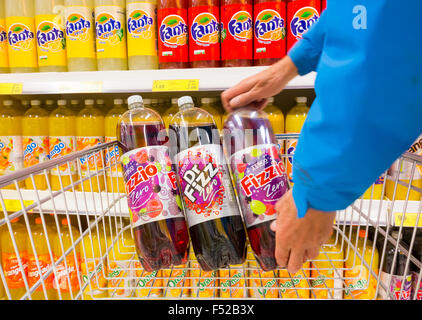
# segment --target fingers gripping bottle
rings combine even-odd
[[[180,110],[174,117],[169,131],[171,139],[175,139],[172,146],[176,146],[172,153],[178,170],[178,178],[181,189],[189,229],[195,255],[203,271],[212,271],[232,265],[243,264],[246,254],[246,237],[239,209],[236,200],[228,168],[224,158],[223,152],[218,130],[212,116],[207,112],[199,108],[195,108],[191,97],[181,97],[178,102]]]
[[[10,71],[9,66],[8,47],[7,32],[5,16],[5,0],[1,0],[0,3],[0,73],[9,73]]]
[[[151,109],[144,107],[142,98],[138,96],[133,96],[128,99],[129,109],[120,119],[117,128],[117,138],[121,142],[123,151],[121,157],[124,178],[126,186],[126,192],[131,215],[131,221],[138,257],[144,268],[149,272],[163,268],[168,268],[173,265],[180,265],[186,263],[189,246],[189,238],[186,224],[183,214],[183,209],[176,181],[175,167],[171,162],[167,144],[168,136],[160,115]]]
[[[276,203],[289,189],[286,172],[270,122],[266,113],[250,107],[236,111],[229,115],[224,125],[226,132],[230,132],[230,136],[224,140],[227,153],[230,157],[231,169],[236,186],[242,211],[248,234],[251,247],[262,269],[268,271],[275,269],[277,265],[275,258],[275,234],[270,228],[270,224],[277,216],[275,208]]]

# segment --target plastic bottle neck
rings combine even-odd
[[[144,104],[139,102],[135,102],[137,103],[134,103],[130,105],[129,106],[129,110],[133,110],[139,108],[144,108]]]
[[[190,103],[185,103],[187,104],[184,104],[180,106],[179,105],[179,110],[185,110],[189,109],[194,108],[194,105]]]

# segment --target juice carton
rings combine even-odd
[[[0,73],[8,73],[10,72],[9,65],[8,48],[7,29],[5,17],[5,0],[1,0],[3,1],[0,1]]]

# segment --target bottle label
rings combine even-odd
[[[106,169],[106,173],[108,176],[115,177],[123,177],[122,169],[120,163],[120,151],[118,145],[116,144],[117,145],[107,148],[105,155],[105,165],[106,167],[110,166],[111,167]],[[105,143],[115,141],[118,139],[115,137],[105,137]]]
[[[23,167],[22,139],[21,136],[0,136],[0,175],[4,175],[22,169]]]
[[[9,46],[9,60],[11,68],[37,68],[38,66],[37,52],[35,36],[35,19],[28,17],[6,17],[7,35]]]
[[[412,275],[410,274],[405,277],[401,276],[393,275],[385,272],[381,272],[380,276],[380,280],[383,284],[387,286],[391,282],[388,293],[386,293],[384,289],[380,286],[379,288],[380,296],[385,300],[390,300],[391,298],[390,294],[392,294],[395,300],[411,300],[412,282]]]
[[[2,259],[4,274],[6,279],[7,285],[9,289],[13,289],[24,288],[24,283],[22,271],[19,264],[17,256],[15,253],[10,253],[2,252]],[[26,274],[28,265],[27,260],[27,256],[26,252],[20,252],[20,257],[23,269],[25,275]]]
[[[166,286],[168,288],[166,292],[166,297],[170,297],[177,298],[182,297],[182,298],[190,296],[189,292],[190,290],[183,287],[186,287],[189,280],[187,279],[188,275],[188,269],[185,265],[181,265],[176,268],[170,269],[163,269],[164,278],[168,279]]]
[[[422,300],[422,279],[421,282],[419,283],[419,287],[417,287],[418,280],[419,276],[419,273],[412,271],[412,294],[411,298],[412,300],[416,293],[416,300]]]
[[[248,4],[231,4],[221,7],[221,20],[222,24],[221,37],[221,48],[222,60],[247,59],[252,59],[253,53],[252,44],[253,46],[252,35],[252,27],[253,23],[252,12],[252,5]]]
[[[105,272],[106,266],[103,260],[99,258],[90,258],[86,259],[82,259],[81,264],[82,278],[83,284],[87,283],[91,278],[90,283],[85,289],[88,290],[88,294],[97,295],[102,293],[106,290],[107,286],[106,271]]]
[[[248,288],[249,286],[249,296],[255,298],[279,298],[279,284],[278,280],[274,271],[269,271],[267,272],[260,270],[258,264],[254,261],[250,263],[250,267],[252,267],[250,274]]]
[[[23,136],[23,141],[24,166],[24,168],[36,165],[43,162],[47,161],[49,157],[49,136],[31,136],[33,137]]]
[[[136,277],[136,297],[162,297],[162,289],[156,287],[163,287],[162,283],[161,274],[161,270],[149,272],[144,269],[139,261],[134,262],[134,266]]]
[[[234,177],[245,223],[247,228],[268,221],[276,219],[277,215],[275,208],[277,202],[289,188],[287,180],[286,170],[282,160],[279,155],[277,145],[269,144],[263,145],[253,146],[237,152],[232,155],[230,159],[232,172]]]
[[[112,261],[109,261],[108,275],[107,278],[109,282],[108,286],[109,292],[113,294],[114,297],[131,297],[133,293],[133,284],[131,283],[133,278],[133,273],[130,267],[130,261],[123,261],[116,260]]]
[[[279,282],[281,298],[287,299],[290,298],[309,298],[309,290],[304,288],[309,288],[309,284],[307,279],[309,278],[309,270],[301,270],[294,274],[290,275],[284,268],[283,270],[279,270]],[[309,263],[301,267],[304,269],[309,269]]]
[[[103,155],[101,151],[79,158],[79,161],[81,169],[82,177],[86,177],[90,171],[91,174],[103,168],[104,159]],[[99,145],[103,144],[104,138],[102,137],[85,137],[77,136],[76,139],[77,147],[77,151],[83,150]]]
[[[38,15],[35,17],[36,25],[36,34],[38,53],[38,64],[40,67],[49,66],[67,66],[66,43],[64,24],[60,15]]]
[[[211,61],[220,60],[220,20],[219,7],[215,6],[200,6],[196,7],[191,7],[188,9],[190,30],[189,37],[189,61]]]
[[[66,256],[66,266],[63,260],[56,268],[56,274],[55,279],[57,279],[53,281],[53,288],[58,290],[57,284],[59,287],[61,292],[67,293],[71,291],[74,292],[79,290],[80,286],[80,280],[78,276],[80,263],[80,255],[76,253],[76,261],[75,259],[74,252],[72,252]]]
[[[281,155],[284,155],[284,146],[285,140],[283,136],[284,135],[279,134],[275,134],[275,137],[277,141],[277,146],[279,150]]]
[[[220,292],[220,297],[227,298],[246,298],[247,296],[245,286],[246,288],[245,281],[245,276],[242,265],[235,267],[231,266],[230,270],[226,269],[220,269],[219,271],[220,281],[220,285],[222,288]]]
[[[9,68],[8,51],[8,46],[6,22],[4,18],[0,18],[0,68]]]
[[[346,266],[346,269],[344,273],[345,283],[345,288],[344,295],[345,299],[374,299],[376,291],[377,283],[377,278],[374,277],[365,266],[359,264],[352,268]],[[378,274],[378,269],[374,270],[375,274]]]
[[[158,10],[158,15],[157,13],[159,39],[158,43],[159,53],[159,63],[172,62],[188,62],[188,46],[187,42],[188,38],[187,13],[187,10],[182,8],[168,8]]]
[[[286,162],[286,168],[289,181],[292,185],[293,181],[293,158],[295,151],[297,145],[298,139],[287,139],[286,142],[286,152],[288,156]]]
[[[334,299],[343,299],[343,290],[332,290],[335,288],[342,288],[343,284],[341,279],[337,278],[335,274],[333,269],[323,270],[325,269],[321,269],[313,275],[313,279],[310,281],[312,288],[315,288],[317,290],[313,290],[316,299],[328,299],[332,297]]]
[[[94,12],[93,8],[82,6],[67,6],[65,15],[66,19],[66,29],[67,51],[68,58],[89,58],[94,59],[96,58],[95,47],[94,22]]]
[[[285,55],[286,47],[285,41],[286,33],[286,12],[285,3],[281,1],[275,2],[265,2],[256,4],[254,8],[254,59],[277,58],[281,58]]]
[[[59,158],[74,152],[74,137],[70,136],[49,136],[49,156],[50,160]],[[72,175],[76,174],[76,161],[71,161],[60,165],[57,170],[56,166],[51,169],[51,174],[55,176],[62,175],[60,176],[67,175]]]
[[[154,4],[145,2],[138,2],[136,3],[127,3],[126,14],[128,33],[128,38],[127,42],[128,48],[128,57],[137,56],[157,56],[156,21],[156,7]]]
[[[391,175],[395,178],[398,174],[399,180],[409,180],[411,179],[413,163],[409,161],[402,161],[400,166],[400,158],[393,163],[391,167]],[[420,135],[413,144],[412,144],[408,150],[409,153],[413,153],[417,155],[422,155],[422,135]],[[414,171],[413,180],[422,179],[422,165],[416,165],[416,169]]]
[[[203,271],[200,266],[196,259],[190,259],[190,275],[192,283],[192,288],[191,297],[212,298],[217,296],[215,287],[218,286],[217,281],[218,276],[217,271]],[[186,282],[184,286],[187,286]],[[219,272],[221,273],[221,269]]]
[[[124,59],[127,57],[125,27],[125,8],[118,6],[98,6],[95,10],[96,43],[97,43],[97,59],[117,58]]]
[[[214,219],[219,219],[228,216],[240,215],[239,209],[235,198],[230,176],[224,158],[221,145],[213,144],[208,144],[187,149],[176,155],[176,162],[178,166],[178,175],[185,206],[185,212],[189,227]]]
[[[169,156],[169,151],[167,147],[163,146],[152,146],[136,149],[128,152],[121,156],[126,187],[126,191],[131,217],[132,227],[136,227],[148,223],[161,220],[183,217],[182,205],[180,197],[178,193],[176,176],[175,171]]]
[[[28,257],[28,284],[31,288],[35,283],[39,281],[41,277],[38,267],[37,268],[36,258],[34,254],[30,254]],[[38,255],[38,259],[41,271],[41,275],[45,275],[49,271],[52,266],[50,255],[48,253],[46,254]],[[54,273],[52,273],[46,278],[48,279],[43,280],[46,290],[52,289],[53,287]],[[43,291],[43,286],[39,285],[35,291]]]

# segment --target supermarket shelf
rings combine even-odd
[[[169,80],[194,80],[195,85],[191,91],[221,91],[231,87],[243,79],[267,68],[268,67],[241,67],[237,68],[213,68],[191,69],[148,70],[130,71],[107,71],[85,72],[45,73],[10,74],[0,74],[0,94],[65,94],[88,93],[123,93],[160,91],[164,92],[177,91],[189,91],[187,81],[167,83],[165,87],[157,88],[157,82]],[[302,77],[296,77],[287,85],[286,89],[313,89],[316,73],[311,73]]]

